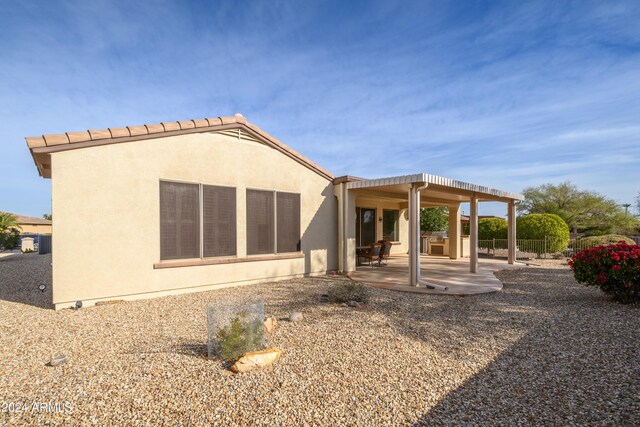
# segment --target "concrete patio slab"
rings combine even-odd
[[[502,289],[502,284],[493,273],[499,270],[510,268],[522,268],[527,266],[520,264],[511,265],[504,261],[497,261],[489,259],[479,259],[478,272],[474,273],[469,272],[469,259],[452,260],[446,257],[430,256],[422,255],[420,259],[421,263],[421,280],[438,285],[446,286],[447,290],[430,289],[425,286],[408,286],[408,256],[397,255],[390,258],[386,266],[359,266],[356,271],[348,275],[352,279],[374,287],[412,293],[454,295],[471,295],[495,292]]]

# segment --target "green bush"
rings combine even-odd
[[[625,242],[632,245],[636,242],[627,237],[621,235],[611,234],[606,235],[596,236],[583,237],[578,240],[578,245],[581,247],[591,247],[604,245],[615,244],[621,241]]]
[[[499,218],[483,218],[478,221],[478,239],[482,240],[501,239],[508,239],[508,223],[505,219]]]
[[[350,281],[348,282],[340,282],[335,284],[328,290],[328,294],[331,299],[336,302],[342,302],[355,301],[364,303],[368,302],[370,295],[370,290],[366,285],[356,282]]]
[[[612,296],[614,300],[624,303],[631,303],[640,302],[640,246],[621,242],[613,245],[604,245],[581,251],[570,259],[569,264],[577,281],[586,285],[598,287],[604,292]]]
[[[244,353],[252,351],[260,350],[264,341],[264,323],[258,319],[250,321],[246,312],[242,312],[232,319],[229,325],[218,332],[218,336],[220,348],[220,357],[225,361],[229,362],[234,361],[241,357]]]
[[[17,248],[19,242],[20,236],[20,232],[15,228],[10,228],[0,232],[0,251],[8,250],[12,250]]]
[[[547,238],[547,243],[546,248],[548,253],[552,253],[561,252],[567,249],[570,238],[570,233],[569,228],[565,221],[557,215],[553,214],[531,214],[517,219],[517,239],[543,240]]]

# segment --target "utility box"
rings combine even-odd
[[[470,255],[470,240],[469,236],[461,236],[460,245],[461,251],[460,256],[463,257],[469,257]]]
[[[34,243],[34,239],[30,237],[26,237],[21,239],[21,251],[24,252],[32,252],[35,250]]]

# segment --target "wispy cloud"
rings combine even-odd
[[[0,71],[0,113],[4,119],[2,146],[7,155],[0,162],[0,208],[38,215],[49,209],[49,183],[38,179],[22,138],[27,135],[143,123],[241,112],[253,122],[337,174],[376,176],[424,171],[514,191],[543,182],[568,180],[627,202],[639,191],[640,175],[640,97],[640,3],[632,1],[563,3],[555,2],[345,2],[336,3],[254,2],[239,6],[234,2],[145,2],[70,1],[57,3],[37,2],[3,3],[0,10],[0,50],[3,54]]]

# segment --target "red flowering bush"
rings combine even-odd
[[[595,286],[613,297],[613,299],[622,303],[640,302],[640,246],[634,245],[622,241],[616,244],[599,246],[579,252],[569,260],[569,265],[572,270],[577,281],[588,286]]]

